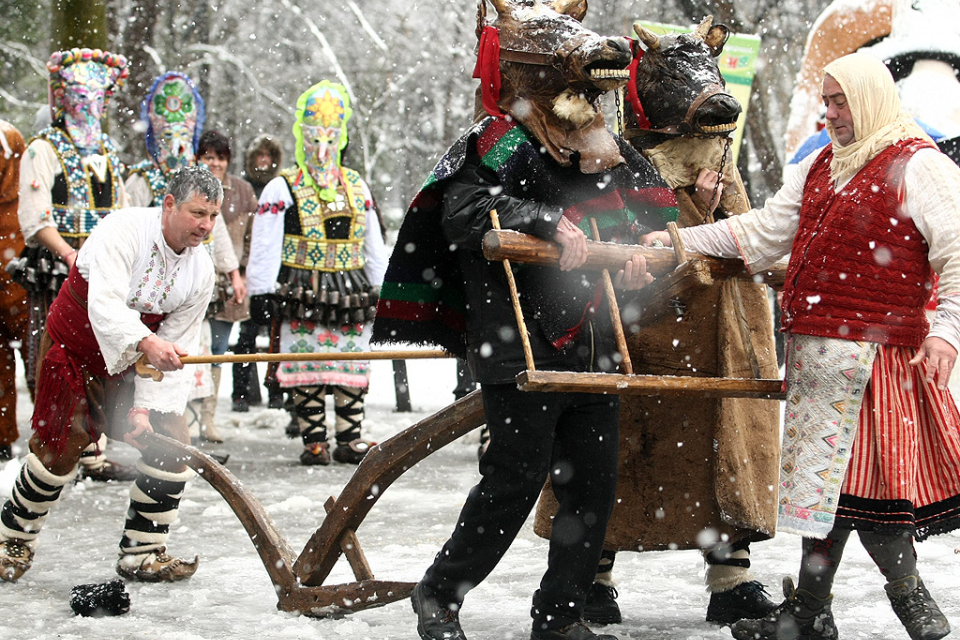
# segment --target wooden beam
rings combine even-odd
[[[321,586],[342,553],[339,544],[342,532],[347,529],[357,531],[367,514],[391,484],[402,474],[430,454],[485,423],[481,393],[478,389],[444,409],[371,448],[338,497],[336,510],[328,514],[321,525],[308,541],[294,564],[294,572],[301,586]]]
[[[509,259],[519,262],[548,266],[558,264],[561,250],[555,243],[511,230],[491,230],[484,235],[483,250],[486,260],[497,261]],[[583,269],[598,271],[604,269],[620,269],[635,253],[644,256],[649,272],[658,277],[673,271],[678,265],[672,248],[658,248],[587,240],[588,257]],[[755,274],[750,274],[741,260],[719,258],[687,252],[689,260],[701,260],[707,265],[713,277],[719,280],[737,277],[748,281],[761,282],[777,288],[782,287],[785,276],[785,270],[770,270]]]
[[[359,540],[354,530],[350,529],[345,529],[341,535],[340,544],[340,549],[346,557],[358,581],[362,581],[373,580],[375,577],[364,554],[360,545]],[[332,496],[324,503],[325,510],[328,515],[334,511],[336,503],[336,498]]]
[[[725,397],[772,399],[784,399],[786,395],[782,391],[782,381],[775,379],[753,379],[676,376],[635,375],[541,371],[524,371],[516,377],[518,388],[524,391],[591,393],[600,393],[626,395],[673,395],[694,396],[698,398]]]

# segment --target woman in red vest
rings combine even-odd
[[[913,640],[936,640],[949,634],[951,628],[919,578],[913,542],[960,528],[960,415],[947,386],[960,342],[960,171],[901,108],[893,77],[881,61],[862,52],[840,58],[825,67],[822,92],[831,144],[802,161],[798,170],[762,208],[711,225],[680,229],[687,250],[743,260],[754,273],[790,254],[782,302],[783,330],[787,333],[786,402],[779,496],[778,529],[803,535],[799,585],[785,582],[785,603],[764,619],[739,621],[731,630],[737,639],[836,639],[838,635],[831,609],[833,580],[847,540],[853,528],[887,580],[886,591],[895,611]],[[936,274],[940,275],[937,315],[931,327],[924,314]],[[718,174],[704,170],[697,188],[713,190]],[[669,244],[667,233],[659,232],[644,239]]]

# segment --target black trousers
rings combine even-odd
[[[232,399],[236,401],[243,400],[252,401],[251,394],[251,386],[256,385],[259,392],[259,381],[257,377],[257,363],[234,363],[233,368],[233,384]],[[257,323],[250,319],[241,323],[237,341],[234,350],[235,354],[251,354],[256,352],[256,340],[260,327]]]
[[[466,593],[487,577],[507,551],[536,502],[548,474],[559,505],[550,541],[547,568],[535,597],[534,624],[549,622],[549,627],[560,627],[580,619],[587,590],[592,582],[601,553],[606,527],[615,501],[619,419],[619,395],[521,392],[512,384],[481,386],[487,422],[491,433],[491,445],[480,460],[481,480],[471,491],[451,535],[424,576],[423,584],[445,603],[460,605]]]

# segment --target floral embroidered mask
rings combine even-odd
[[[141,108],[141,119],[147,122],[146,143],[148,152],[158,167],[166,175],[194,163],[196,147],[201,133],[205,117],[203,101],[191,80],[183,73],[167,72],[155,81]]]
[[[65,128],[71,138],[83,155],[101,153],[101,120],[104,114],[106,92],[113,82],[109,75],[107,67],[101,63],[84,61],[75,63],[63,68],[60,73],[62,81],[62,93],[60,97],[60,106]]]

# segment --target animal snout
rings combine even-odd
[[[740,114],[742,110],[740,103],[732,95],[725,93],[719,93],[706,100],[701,110],[715,121],[711,124],[719,124],[735,121]]]
[[[625,66],[629,65],[632,59],[633,55],[627,40],[623,38],[606,38],[605,47],[610,54],[612,54],[613,58],[617,63],[621,63]]]
[[[741,107],[738,101],[727,93],[717,93],[704,100],[694,115],[692,125],[693,130],[703,134],[716,135],[728,133],[737,127],[736,121],[741,111]]]

